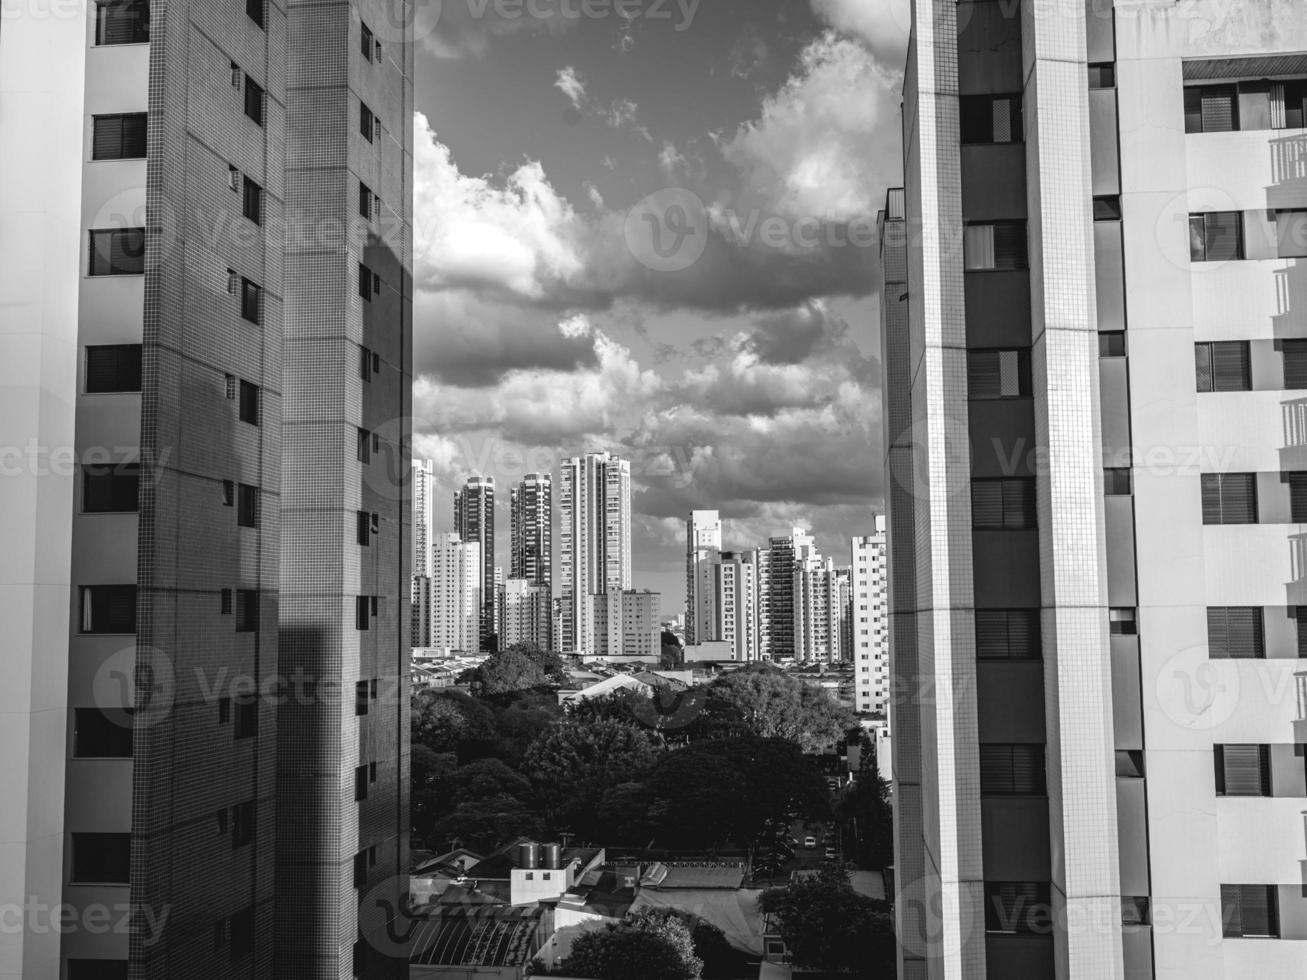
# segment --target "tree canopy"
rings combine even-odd
[[[824,690],[810,685],[770,664],[749,664],[718,678],[708,687],[708,711],[716,722],[740,733],[765,738],[782,738],[792,741],[808,752],[823,751],[840,740],[857,722],[851,711],[838,703]]]
[[[564,661],[557,653],[544,650],[534,643],[519,643],[492,654],[478,667],[465,673],[465,677],[475,695],[490,697],[551,686],[556,687],[567,682]]]
[[[691,931],[681,916],[670,910],[646,910],[629,915],[620,922],[579,936],[572,947],[572,953],[559,966],[560,975],[597,980],[628,980],[637,974],[643,980],[698,980],[702,975],[703,963],[696,954]]]
[[[854,891],[846,875],[838,870],[826,869],[816,876],[803,879],[784,888],[764,892],[761,899],[761,909],[773,918],[796,966],[823,971],[829,975],[874,979],[894,975],[896,951],[892,906],[887,902],[871,899]]]

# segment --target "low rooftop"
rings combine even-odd
[[[484,907],[440,907],[418,920],[413,936],[410,958],[411,964],[435,966],[463,966],[518,967],[528,963],[538,948],[537,936],[543,913],[539,907]]]

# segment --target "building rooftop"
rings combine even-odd
[[[537,936],[544,911],[538,907],[439,907],[416,921],[409,962],[416,965],[517,967],[528,963],[538,948]]]
[[[746,866],[742,863],[703,862],[669,863],[657,862],[649,866],[641,877],[640,884],[642,888],[675,889],[699,889],[710,888],[739,889],[745,880]]]

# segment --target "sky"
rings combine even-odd
[[[664,617],[683,608],[685,519],[692,508],[721,510],[726,549],[756,547],[796,526],[812,530],[822,552],[847,565],[850,536],[869,533],[883,500],[876,213],[901,176],[899,96],[907,33],[907,0],[429,0],[418,19],[415,164],[415,455],[436,463],[438,531],[451,529],[453,492],[470,474],[495,476],[498,487],[498,562],[507,566],[509,489],[527,472],[556,471],[560,458],[605,449],[632,460],[634,586],[661,591]]]

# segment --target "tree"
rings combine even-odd
[[[458,768],[457,757],[452,753],[438,753],[423,744],[414,743],[411,752],[411,784],[410,817],[415,841],[424,842],[430,838],[436,823],[446,812],[448,803],[444,788],[445,781]]]
[[[844,790],[836,804],[836,811],[839,816],[856,822],[858,836],[857,863],[863,868],[882,869],[893,864],[893,815],[890,800],[890,787],[880,774],[874,748],[868,739],[864,739],[858,774],[854,782]]]
[[[445,841],[457,837],[485,849],[491,849],[520,836],[534,836],[540,829],[529,780],[498,759],[488,758],[475,761],[447,775],[443,781],[448,811],[434,824],[433,833]]]
[[[520,643],[490,655],[481,665],[468,673],[467,678],[474,694],[484,697],[491,697],[544,687],[558,686],[566,682],[565,665],[557,653],[543,650],[535,643]]]
[[[669,630],[663,630],[661,636],[660,667],[667,669],[673,669],[682,665],[684,661],[684,649],[678,637]]]
[[[597,980],[630,980],[637,963],[640,980],[700,980],[703,964],[696,955],[691,932],[682,918],[673,910],[647,910],[629,915],[619,923],[608,925],[605,929],[586,933],[576,938],[571,954],[559,966],[560,975]]]
[[[495,712],[491,707],[461,691],[451,690],[423,690],[412,698],[411,725],[411,740],[414,745],[424,745],[437,753],[457,752],[461,761],[465,762],[491,752],[496,738]]]
[[[661,735],[619,721],[603,718],[592,721],[568,720],[537,738],[526,751],[524,766],[536,788],[537,798],[554,829],[570,828],[582,832],[599,829],[596,812],[607,788],[641,777],[653,767],[664,748]]]
[[[808,752],[821,752],[837,742],[856,721],[851,712],[830,697],[828,693],[768,664],[752,664],[721,676],[710,685],[708,711],[716,720],[740,733],[766,738],[778,737],[790,740]]]
[[[863,978],[867,980],[894,975],[896,952],[892,905],[857,894],[843,872],[827,868],[815,877],[806,878],[787,887],[763,892],[760,903],[761,911],[773,917],[796,965],[833,975]]]

